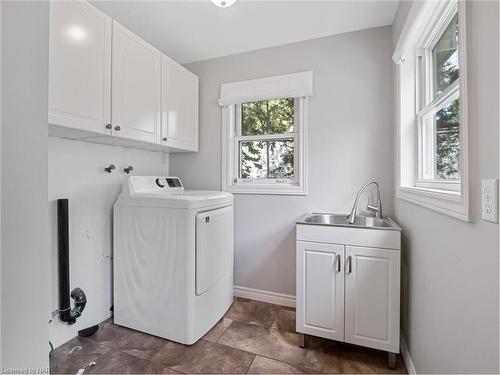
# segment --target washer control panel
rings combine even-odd
[[[183,187],[178,177],[157,177],[155,181],[158,187],[163,188],[178,188]]]
[[[185,191],[182,183],[178,177],[162,176],[130,176],[128,183],[129,191],[130,195],[138,194],[157,193],[170,194],[177,193]]]

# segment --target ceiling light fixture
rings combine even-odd
[[[224,8],[230,7],[232,5],[237,1],[235,0],[211,0],[212,3],[219,7]]]

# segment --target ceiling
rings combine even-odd
[[[209,0],[199,1],[186,0],[180,1],[90,1],[97,7],[178,62],[182,64],[310,39],[347,32],[392,24],[398,4],[397,0],[387,1],[376,0],[366,1],[358,0],[344,1],[332,0],[328,1],[238,0],[235,5],[228,8],[217,8]]]

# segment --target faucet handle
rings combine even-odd
[[[382,218],[382,207],[380,199],[378,200],[377,201],[377,206],[374,206],[370,204],[367,205],[367,210],[375,213],[375,216],[378,218]]]

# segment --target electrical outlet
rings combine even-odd
[[[498,180],[494,179],[488,180],[482,180],[482,218],[487,221],[498,223]]]

